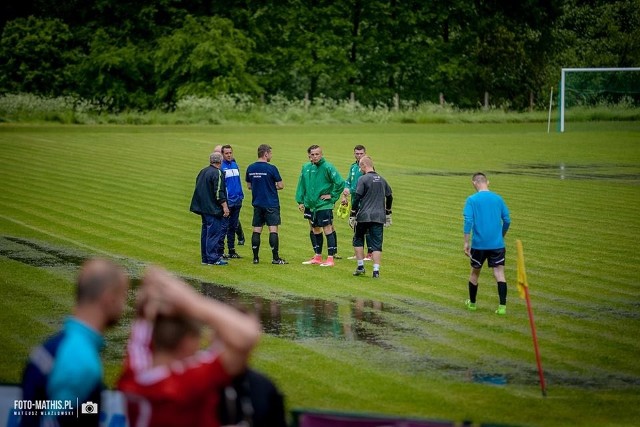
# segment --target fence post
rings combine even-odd
[[[309,94],[310,93],[306,92],[304,98],[304,107],[305,113],[308,112],[310,102],[309,101]]]
[[[529,99],[529,112],[532,112],[534,108],[534,95],[533,90],[530,90]]]
[[[439,102],[441,107],[444,107],[445,103],[445,99],[443,94],[441,91],[439,94]]]
[[[356,93],[352,92],[350,94],[350,102],[351,104],[355,104],[355,94]]]
[[[485,91],[484,96],[484,110],[488,110],[489,108],[489,95],[488,91]]]
[[[394,111],[399,111],[399,94],[397,93],[395,93],[393,100],[394,107]]]

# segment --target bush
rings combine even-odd
[[[290,99],[277,95],[265,100],[257,99],[245,94],[224,94],[214,98],[189,96],[180,99],[173,108],[157,109],[146,111],[126,111],[112,114],[109,99],[89,100],[71,96],[50,98],[28,94],[8,94],[0,96],[0,122],[51,122],[81,124],[130,124],[141,125],[158,124],[162,125],[181,124],[214,125],[234,123],[259,124],[324,124],[347,123],[480,123],[547,122],[548,112],[542,110],[522,113],[505,111],[501,108],[463,110],[449,104],[442,105],[401,101],[396,110],[382,103],[367,106],[355,101],[333,99],[321,96],[309,101],[298,99]],[[611,121],[620,120],[629,121],[640,120],[640,108],[628,102],[590,107],[582,106],[569,109],[567,113],[567,121]]]

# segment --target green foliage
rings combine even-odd
[[[10,22],[5,25],[0,42],[0,93],[14,92],[28,92],[38,95],[56,96],[67,93],[74,88],[72,68],[79,59],[78,51],[73,42],[73,36],[68,26],[63,22],[57,19],[37,18],[31,16],[27,18],[19,18]]]
[[[92,41],[89,54],[79,67],[76,73],[82,83],[79,87],[78,93],[86,99],[98,100],[113,111],[121,111],[127,108],[133,108],[145,110],[150,109],[153,105],[152,85],[153,73],[153,66],[149,51],[128,41],[122,46],[118,46],[118,40],[108,36],[104,30],[98,29]]]
[[[233,23],[229,20],[215,17],[207,18],[195,18],[187,15],[182,28],[174,30],[171,35],[161,38],[158,42],[158,48],[153,58],[158,83],[157,96],[162,102],[172,104],[182,97],[189,96],[214,96],[218,94],[240,92],[252,94],[260,92],[255,80],[246,70],[246,65],[254,43],[238,30],[233,27]]]
[[[54,97],[72,94],[106,103],[113,111],[170,109],[184,96],[209,97],[231,93],[299,98],[355,99],[366,107],[394,106],[394,97],[419,103],[439,103],[441,94],[450,105],[474,109],[484,105],[485,92],[489,97],[489,107],[516,110],[545,109],[549,88],[557,86],[560,67],[637,66],[640,62],[640,0],[587,1],[573,0],[447,0],[422,1],[356,0],[294,0],[285,2],[273,0],[234,0],[177,2],[173,0],[72,0],[60,4],[39,0],[30,2],[6,0],[0,10],[6,11],[0,53],[0,93],[26,92]]]

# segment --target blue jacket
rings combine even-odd
[[[228,161],[222,160],[221,169],[225,177],[225,181],[227,193],[227,202],[228,206],[232,206],[241,205],[244,195],[242,188],[242,181],[241,181],[239,168],[235,160]]]

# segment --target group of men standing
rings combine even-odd
[[[354,149],[355,162],[351,165],[346,182],[335,167],[323,157],[322,148],[316,144],[307,149],[308,161],[302,167],[297,186],[295,197],[299,209],[308,221],[310,228],[309,234],[314,256],[303,264],[334,267],[338,248],[336,231],[333,225],[333,209],[337,201],[341,199],[341,205],[351,205],[349,224],[354,230],[353,242],[355,255],[358,265],[354,275],[365,275],[364,259],[373,259],[373,277],[378,279],[382,251],[383,227],[391,224],[391,205],[393,198],[390,186],[374,169],[372,159],[366,155],[365,146],[357,145]],[[198,173],[190,210],[202,217],[201,242],[201,260],[203,264],[222,266],[228,264],[228,259],[241,258],[235,250],[235,236],[240,225],[239,214],[244,196],[238,166],[234,159],[231,146],[225,145],[210,155],[210,164]],[[279,254],[278,227],[281,223],[278,191],[285,187],[277,167],[271,164],[272,150],[268,144],[258,146],[258,160],[248,167],[245,176],[247,188],[252,192],[252,204],[254,208],[251,240],[254,264],[260,263],[259,252],[262,228],[267,225],[269,229],[269,242],[272,252],[272,264],[288,264]],[[328,255],[325,260],[322,255],[325,237]],[[224,241],[226,237],[229,254],[224,255]],[[367,257],[363,252],[365,237],[368,245]]]
[[[375,171],[373,161],[367,154],[363,145],[354,146],[355,162],[350,166],[346,182],[335,167],[323,157],[322,147],[312,144],[307,150],[308,160],[302,167],[297,184],[295,197],[299,210],[309,222],[309,236],[314,255],[302,264],[334,267],[338,249],[337,236],[333,223],[333,208],[339,199],[344,206],[351,206],[349,222],[354,231],[353,244],[357,266],[353,276],[366,275],[364,260],[368,258],[373,260],[372,278],[379,278],[384,227],[391,225],[392,190],[386,180]],[[190,210],[202,216],[201,250],[202,264],[227,265],[225,258],[240,258],[235,249],[234,240],[239,224],[239,214],[243,198],[239,169],[230,146],[226,145],[210,155],[210,166],[201,170],[197,178]],[[498,290],[499,306],[495,313],[505,315],[507,287],[504,274],[505,254],[504,236],[509,228],[510,222],[509,210],[501,197],[488,189],[489,183],[485,174],[478,172],[471,178],[476,193],[468,198],[463,211],[464,221],[464,252],[470,259],[469,298],[465,303],[468,310],[475,311],[479,275],[485,260],[493,271]],[[278,191],[285,187],[277,167],[270,164],[272,153],[270,146],[263,144],[258,147],[258,160],[247,168],[245,179],[248,188],[252,193],[252,204],[254,208],[252,238],[253,264],[259,263],[260,236],[264,225],[269,226],[269,242],[273,255],[272,264],[288,264],[279,254],[278,227],[281,223]],[[224,256],[224,240],[226,235],[229,254]],[[325,237],[328,257],[322,258]],[[366,258],[364,250],[365,240],[368,247]]]

